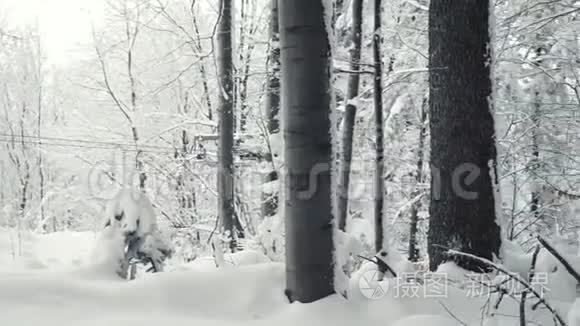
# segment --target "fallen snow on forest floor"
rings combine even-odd
[[[335,295],[311,304],[288,303],[284,295],[284,264],[268,262],[259,252],[239,253],[228,258],[231,263],[218,270],[211,258],[200,258],[190,263],[177,266],[165,273],[151,274],[131,282],[122,281],[91,267],[85,260],[95,240],[94,233],[58,233],[47,235],[21,234],[21,250],[18,256],[12,254],[14,246],[8,230],[0,229],[0,325],[14,326],[41,325],[45,326],[88,325],[129,326],[177,325],[285,325],[318,326],[322,325],[345,326],[358,325],[435,326],[460,325],[459,320],[469,325],[481,325],[482,309],[487,301],[485,297],[468,299],[465,289],[450,287],[445,298],[419,298],[405,297],[394,289],[395,280],[385,280],[386,295],[376,300],[364,298],[359,287],[359,273],[355,274],[351,282],[349,300]],[[484,324],[489,326],[518,325],[518,302],[508,298],[503,301],[495,317]],[[531,318],[541,325],[553,325],[552,317],[539,307],[535,312],[528,309]],[[571,303],[556,303],[563,316]]]

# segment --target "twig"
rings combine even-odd
[[[451,311],[448,307],[446,307],[444,303],[440,300],[437,302],[445,309],[447,313],[459,323],[464,326],[468,326],[468,324],[461,320],[454,314]]]
[[[520,326],[526,326],[525,307],[526,299],[528,292],[529,291],[525,290],[522,293],[521,297],[519,311],[520,309]],[[535,267],[538,254],[541,248],[538,244],[533,253],[531,262],[530,271],[528,277],[528,282],[531,282],[534,276],[535,272]]]
[[[536,236],[540,244],[557,259],[576,280],[579,284],[580,282],[580,276],[569,263],[562,256],[562,255],[557,252],[552,245],[551,245],[544,239],[540,236]]]
[[[515,280],[522,285],[531,293],[552,313],[559,324],[563,326],[567,325],[564,320],[560,315],[558,311],[554,308],[544,299],[542,295],[535,290],[527,281],[521,278],[517,273],[513,273],[508,271],[503,267],[487,259],[479,257],[474,255],[453,250],[448,250],[447,254],[451,256],[457,256],[477,261],[490,267],[498,271]]]
[[[389,271],[395,277],[397,277],[397,275],[395,271],[385,262],[377,257],[377,261],[375,261],[369,258],[360,255],[356,255],[360,258],[373,263],[377,265],[380,268],[384,268],[384,270]]]

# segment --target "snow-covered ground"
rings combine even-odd
[[[95,243],[96,234],[68,232],[43,235],[24,233],[19,236],[14,230],[0,229],[0,325],[24,326],[29,325],[106,325],[110,326],[149,325],[326,325],[341,326],[354,325],[437,326],[460,325],[459,320],[469,325],[480,325],[485,312],[487,297],[468,297],[466,288],[448,287],[446,296],[424,298],[422,294],[425,288],[421,286],[415,287],[418,297],[410,292],[406,295],[394,287],[398,281],[390,279],[382,283],[385,294],[370,300],[360,277],[368,277],[369,265],[354,275],[350,285],[349,300],[337,295],[310,304],[288,303],[284,295],[284,264],[270,262],[260,253],[250,251],[224,257],[228,264],[218,269],[211,257],[199,258],[192,262],[170,268],[168,272],[147,275],[134,281],[122,281],[90,264],[88,258]],[[489,318],[483,325],[518,325],[518,301],[507,298],[502,302],[495,318]],[[544,326],[553,324],[550,314],[540,307],[535,311],[528,309],[529,318]],[[555,302],[564,317],[571,302]],[[368,279],[369,283],[372,287],[374,280]],[[496,301],[492,295],[491,304]]]

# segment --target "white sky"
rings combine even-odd
[[[105,0],[0,0],[0,19],[7,22],[9,26],[21,26],[38,24],[41,34],[43,48],[46,58],[50,64],[63,65],[81,55],[80,50],[92,41],[91,21],[98,25],[102,20]]]

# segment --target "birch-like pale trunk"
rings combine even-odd
[[[330,115],[331,111],[330,72],[330,46],[325,23],[324,7],[321,0],[294,0],[292,1],[279,1],[281,65],[281,81],[284,141],[286,173],[285,180],[286,194],[285,202],[286,268],[286,294],[290,301],[311,302],[318,300],[334,293],[333,240],[333,220],[331,204],[331,169],[332,151]]]

